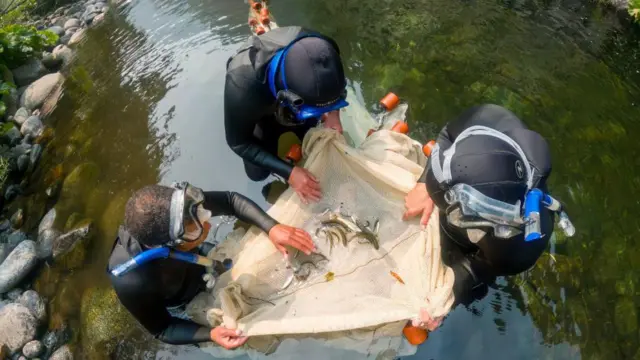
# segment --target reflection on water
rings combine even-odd
[[[430,139],[445,122],[469,106],[484,102],[495,102],[513,110],[549,140],[555,164],[551,184],[554,194],[565,200],[579,233],[571,240],[557,234],[552,256],[546,255],[529,274],[498,282],[483,301],[455,310],[413,358],[423,359],[631,358],[638,349],[636,268],[640,255],[637,245],[640,186],[638,146],[633,136],[640,113],[634,101],[638,98],[638,30],[608,10],[582,1],[492,1],[406,0],[391,2],[364,2],[353,0],[327,0],[320,2],[275,0],[271,7],[280,25],[299,24],[326,32],[339,42],[350,79],[369,105],[390,89],[410,102],[409,120],[414,136],[421,140]],[[42,273],[38,287],[51,301],[52,327],[62,318],[71,324],[78,344],[102,341],[101,334],[116,325],[121,337],[107,344],[119,358],[198,358],[197,348],[164,346],[152,341],[100,291],[109,286],[103,269],[129,193],[148,183],[188,180],[206,189],[236,190],[266,206],[260,191],[263,184],[247,181],[240,159],[229,151],[224,139],[222,98],[226,61],[248,34],[245,3],[237,0],[136,0],[90,33],[90,39],[79,52],[78,64],[71,71],[65,95],[52,117],[55,133],[30,190],[37,192],[60,183],[80,165],[89,170],[77,184],[65,181],[64,190],[73,189],[71,198],[63,191],[57,199],[58,227],[63,227],[69,217],[92,218],[99,230],[87,250],[83,268],[73,270],[58,265]],[[32,227],[44,212],[46,198],[23,198]],[[125,324],[101,323],[82,333],[81,311],[84,316],[124,318]]]

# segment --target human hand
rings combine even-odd
[[[288,182],[304,203],[307,204],[311,201],[318,201],[322,196],[318,180],[307,170],[296,166],[291,173]]]
[[[240,330],[236,330],[228,329],[222,326],[214,327],[210,332],[210,337],[212,341],[229,350],[234,349],[241,346],[247,342],[248,337],[243,337]]]
[[[418,182],[415,186],[405,197],[405,212],[403,215],[403,220],[407,220],[418,215],[422,214],[420,221],[422,228],[425,228],[432,213],[434,208],[434,204],[428,193],[425,183]]]
[[[312,240],[310,235],[304,230],[281,224],[274,225],[269,232],[269,237],[276,248],[286,256],[289,255],[285,246],[290,246],[299,250],[308,255],[313,251],[315,251],[315,245]]]
[[[340,115],[340,114],[339,110],[336,110],[329,112],[322,115],[321,120],[324,128],[330,128],[335,130],[342,134],[343,132],[343,128],[341,124]]]
[[[412,326],[424,329],[429,331],[433,331],[440,326],[443,320],[443,317],[436,318],[432,318],[429,314],[426,309],[422,308],[420,310],[420,314],[419,318],[413,319],[412,322]]]

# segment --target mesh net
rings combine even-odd
[[[285,191],[268,213],[282,223],[304,228],[312,235],[318,249],[326,258],[299,254],[293,261],[298,261],[307,277],[299,280],[292,277],[292,270],[264,233],[252,226],[239,240],[228,239],[209,255],[220,260],[226,257],[234,259],[234,267],[219,278],[212,295],[204,295],[193,302],[189,312],[195,320],[214,326],[221,324],[231,328],[238,328],[251,338],[247,346],[268,354],[283,340],[303,337],[332,342],[337,347],[361,348],[367,354],[384,352],[390,347],[389,343],[373,351],[374,340],[382,337],[399,338],[406,321],[418,316],[421,307],[434,316],[445,316],[452,305],[453,271],[441,263],[437,211],[433,214],[426,229],[422,231],[417,220],[403,222],[404,198],[421,174],[426,161],[419,144],[404,135],[383,129],[366,138],[349,139],[358,147],[350,146],[342,135],[332,130],[312,129],[303,140],[304,166],[319,179],[324,197],[319,203],[304,205],[290,188]],[[342,239],[331,244],[322,231],[316,234],[321,215],[328,210],[356,216],[364,225],[378,223],[379,249],[362,238],[353,239],[344,246]]]

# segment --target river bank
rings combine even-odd
[[[20,66],[12,68],[4,66],[0,79],[9,91],[1,98],[6,107],[0,128],[0,166],[4,166],[1,204],[3,208],[0,232],[0,358],[23,359],[39,358],[60,360],[74,358],[69,344],[74,336],[65,319],[50,313],[50,298],[43,294],[34,281],[42,270],[46,270],[53,264],[60,264],[68,269],[80,266],[84,260],[84,248],[93,233],[92,219],[77,217],[64,218],[65,224],[56,223],[60,210],[52,205],[77,195],[79,184],[95,170],[89,166],[79,166],[64,177],[62,172],[49,174],[50,187],[43,191],[34,191],[30,179],[40,179],[38,168],[42,158],[48,155],[47,147],[55,137],[55,132],[49,123],[49,118],[64,93],[65,80],[75,57],[76,48],[85,41],[87,31],[101,23],[111,8],[106,2],[91,0],[71,3],[58,8],[46,16],[32,19],[25,24],[55,34],[57,38],[56,44],[47,46],[42,54],[37,53]]]

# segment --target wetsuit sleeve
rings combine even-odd
[[[173,317],[169,313],[163,303],[163,295],[156,291],[136,273],[131,273],[121,277],[111,276],[113,286],[120,301],[139,323],[157,339],[163,342],[176,345],[201,343],[210,341],[210,328],[204,327],[191,321]]]
[[[250,163],[264,168],[288,180],[293,169],[293,166],[267,151],[257,143],[257,139],[254,135],[254,129],[261,118],[269,113],[271,104],[265,105],[256,92],[261,90],[253,87],[257,84],[246,80],[238,72],[246,71],[242,67],[234,69],[234,75],[227,73],[224,96],[225,130],[226,140],[232,150],[246,161]]]
[[[213,216],[222,215],[232,215],[247,223],[257,226],[268,234],[272,227],[279,223],[270,216],[254,202],[243,195],[233,192],[211,191],[204,193],[205,199],[204,207],[212,212]]]

